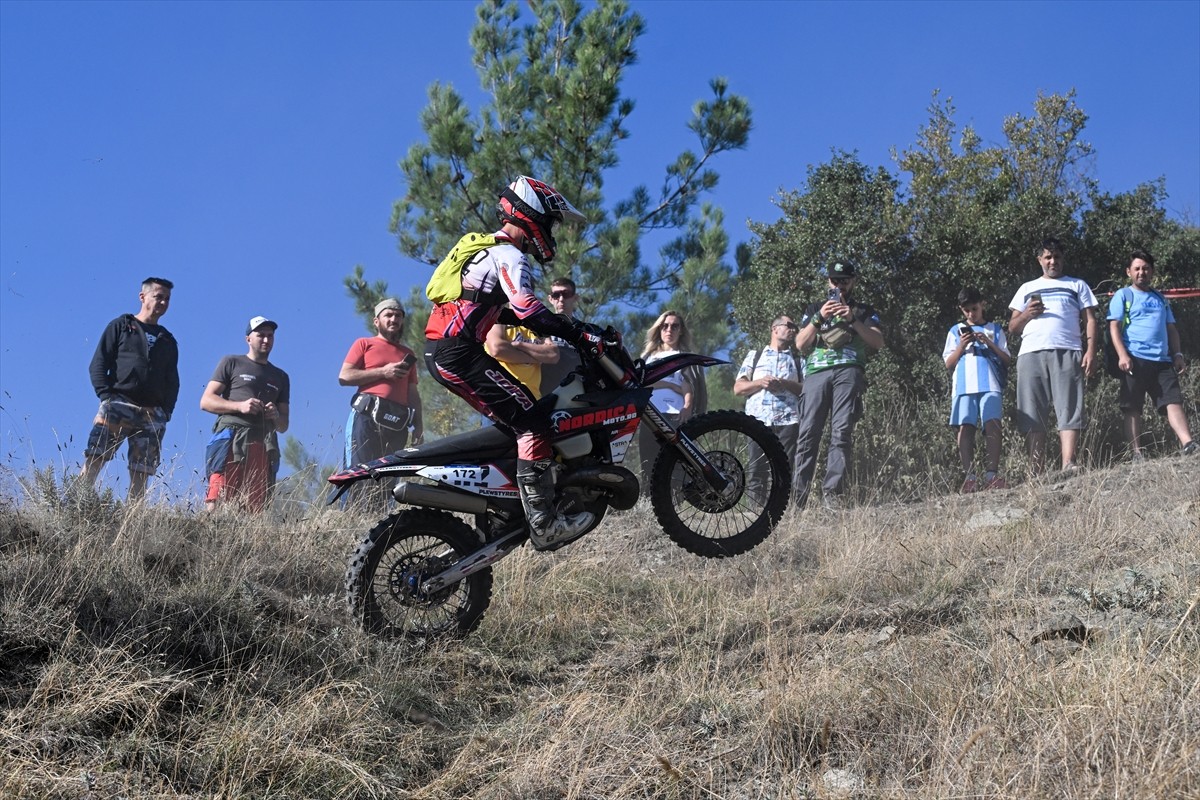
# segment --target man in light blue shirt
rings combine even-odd
[[[747,398],[745,412],[767,425],[783,445],[794,474],[799,424],[798,405],[803,386],[791,351],[790,344],[797,330],[797,325],[788,315],[776,317],[771,326],[770,346],[748,353],[739,370],[733,389],[735,395]],[[751,442],[749,488],[764,494],[764,484],[768,466],[760,450]]]
[[[1130,444],[1132,458],[1137,462],[1143,458],[1141,446],[1142,416],[1146,394],[1151,396],[1159,413],[1164,415],[1178,438],[1184,455],[1194,455],[1200,448],[1191,437],[1178,378],[1188,367],[1180,348],[1180,340],[1173,313],[1167,300],[1153,289],[1154,259],[1147,251],[1135,250],[1126,271],[1132,284],[1114,293],[1107,316],[1112,341],[1120,371],[1119,405],[1124,415],[1125,432]]]

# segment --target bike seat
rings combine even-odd
[[[390,456],[395,459],[393,463],[413,462],[434,465],[454,463],[468,457],[473,462],[513,457],[516,445],[515,438],[511,432],[496,425],[440,439],[415,448],[398,451]]]

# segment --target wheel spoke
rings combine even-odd
[[[663,481],[667,485],[651,487],[656,516],[669,536],[691,552],[708,556],[730,555],[746,551],[762,541],[781,514],[787,499],[786,480],[789,470],[782,448],[775,436],[762,424],[738,412],[722,411],[702,416],[685,424],[683,431],[727,482],[727,487],[719,492],[675,450],[664,448],[655,469],[656,483]]]
[[[350,609],[369,629],[386,636],[425,636],[468,631],[475,628],[490,599],[491,570],[483,570],[434,592],[422,593],[419,587],[429,578],[457,562],[476,546],[475,536],[461,521],[444,512],[421,509],[404,511],[384,521],[363,541],[351,559],[346,582]]]

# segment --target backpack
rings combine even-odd
[[[473,289],[463,293],[462,276],[477,254],[505,240],[499,239],[493,234],[469,233],[461,238],[436,268],[426,287],[426,297],[435,304],[452,302],[466,296],[468,300],[477,301],[482,294]]]

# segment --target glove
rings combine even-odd
[[[593,325],[586,323],[577,323],[568,341],[578,349],[582,351],[586,351],[596,356],[602,355],[604,351],[604,341],[603,330]]]

